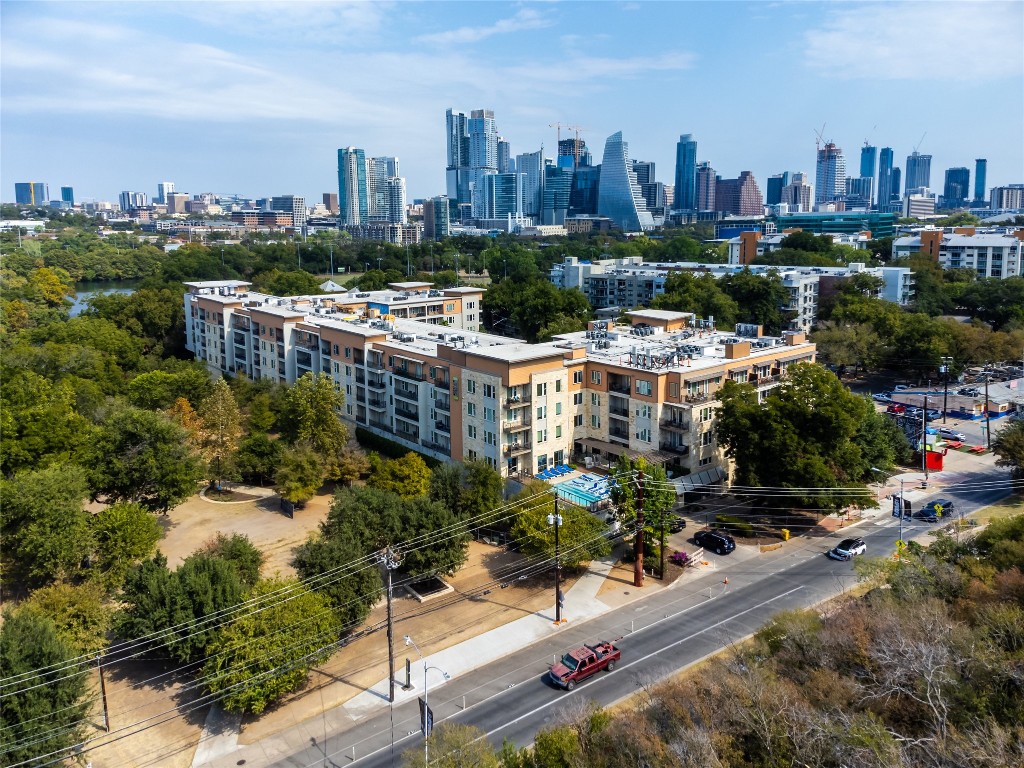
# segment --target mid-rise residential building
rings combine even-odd
[[[844,155],[841,148],[833,143],[829,142],[817,149],[816,172],[816,179],[815,188],[816,192],[815,203],[829,202],[841,198],[845,195],[846,168]]]
[[[936,199],[934,195],[929,193],[927,189],[910,190],[904,197],[903,204],[903,216],[913,218],[925,217],[934,215],[936,210]]]
[[[1009,209],[1018,210],[1024,208],[1024,184],[1012,184],[1007,186],[993,187],[990,196],[989,207],[996,210]]]
[[[824,285],[826,294],[837,282],[859,273],[866,273],[882,280],[877,297],[903,305],[911,303],[914,293],[912,272],[906,267],[868,267],[863,263],[854,263],[845,267],[808,267],[753,265],[743,260],[741,249],[747,246],[753,250],[754,256],[778,249],[786,234],[761,235],[757,232],[746,232],[730,241],[730,264],[709,264],[693,262],[645,263],[641,257],[581,261],[575,257],[566,257],[563,262],[552,267],[549,278],[554,285],[563,288],[576,288],[582,291],[596,310],[627,309],[649,305],[655,297],[664,293],[667,278],[674,272],[688,272],[711,275],[717,279],[747,269],[756,275],[778,274],[789,292],[788,301],[779,308],[792,314],[789,330],[809,330],[817,320],[819,286]],[[835,235],[836,242],[866,249],[868,238]]]
[[[906,168],[907,170],[905,182],[905,194],[909,194],[913,190],[919,188],[930,188],[930,167],[932,155],[921,154],[915,150],[907,158]]]
[[[291,383],[307,372],[328,374],[345,394],[343,421],[440,460],[482,459],[506,476],[532,475],[551,467],[593,455],[611,461],[620,455],[643,456],[694,482],[719,482],[727,476],[727,464],[714,434],[716,400],[726,379],[754,385],[761,397],[784,381],[789,365],[815,360],[815,348],[800,332],[765,338],[758,326],[741,325],[722,333],[691,314],[650,310],[629,313],[629,325],[594,320],[588,329],[539,344],[405,319],[371,308],[353,313],[340,297],[301,297],[282,299],[249,293],[247,282],[188,282],[185,303],[187,346],[211,371]],[[479,306],[478,289],[448,289],[441,298],[444,303],[461,303],[466,316],[471,302]]]
[[[424,231],[423,236],[425,240],[441,240],[451,235],[451,222],[450,201],[447,196],[438,196],[424,201],[423,208]]]
[[[923,228],[913,235],[897,238],[893,243],[893,256],[897,258],[906,257],[915,253],[925,253],[944,268],[969,269],[975,272],[978,278],[1002,278],[1022,276],[1022,258],[1024,243],[1024,229],[1010,230],[993,229],[980,231],[969,226],[945,230],[932,228]]]
[[[339,228],[349,233],[352,238],[358,240],[370,240],[400,245],[416,244],[422,241],[423,235],[423,222],[404,223],[394,222],[368,222],[363,224],[353,225],[346,225]]]
[[[629,159],[627,142],[623,140],[621,132],[616,132],[607,138],[602,162],[598,198],[598,214],[610,218],[623,232],[642,232],[654,228],[653,217],[647,209]]]

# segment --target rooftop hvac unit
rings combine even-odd
[[[366,298],[370,297],[371,293],[357,293],[356,296],[358,298]]]

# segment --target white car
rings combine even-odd
[[[951,428],[943,427],[938,429],[938,434],[943,438],[949,440],[953,440],[961,442],[965,442],[967,438],[963,433]]]
[[[889,393],[885,392],[873,394],[871,397],[874,401],[881,403],[892,403],[893,401]]]
[[[853,538],[844,540],[828,552],[829,557],[839,560],[850,560],[855,556],[864,554],[866,550],[866,542],[861,538]]]

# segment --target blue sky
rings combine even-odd
[[[323,192],[336,191],[336,149],[355,144],[371,155],[398,155],[411,199],[444,192],[444,109],[491,108],[514,153],[555,149],[555,122],[579,125],[597,160],[609,134],[622,129],[633,158],[656,161],[658,180],[673,183],[675,143],[682,132],[695,134],[700,160],[708,160],[725,177],[752,169],[763,189],[767,176],[784,170],[813,172],[816,129],[840,145],[855,170],[863,141],[894,148],[898,167],[927,131],[919,151],[933,155],[932,186],[941,190],[943,169],[964,164],[973,170],[975,157],[988,157],[988,186],[1024,182],[1024,2],[808,2],[282,3],[278,2],[2,2],[0,105],[0,198],[12,200],[14,182],[33,180],[75,187],[77,199],[114,199],[124,188],[155,194],[158,181],[175,181],[178,191],[264,195],[293,193],[318,201]]]

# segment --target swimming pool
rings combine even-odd
[[[589,507],[609,498],[611,491],[611,479],[603,476],[593,476],[585,474],[577,478],[557,484],[555,488],[559,496],[567,501],[583,506]]]

